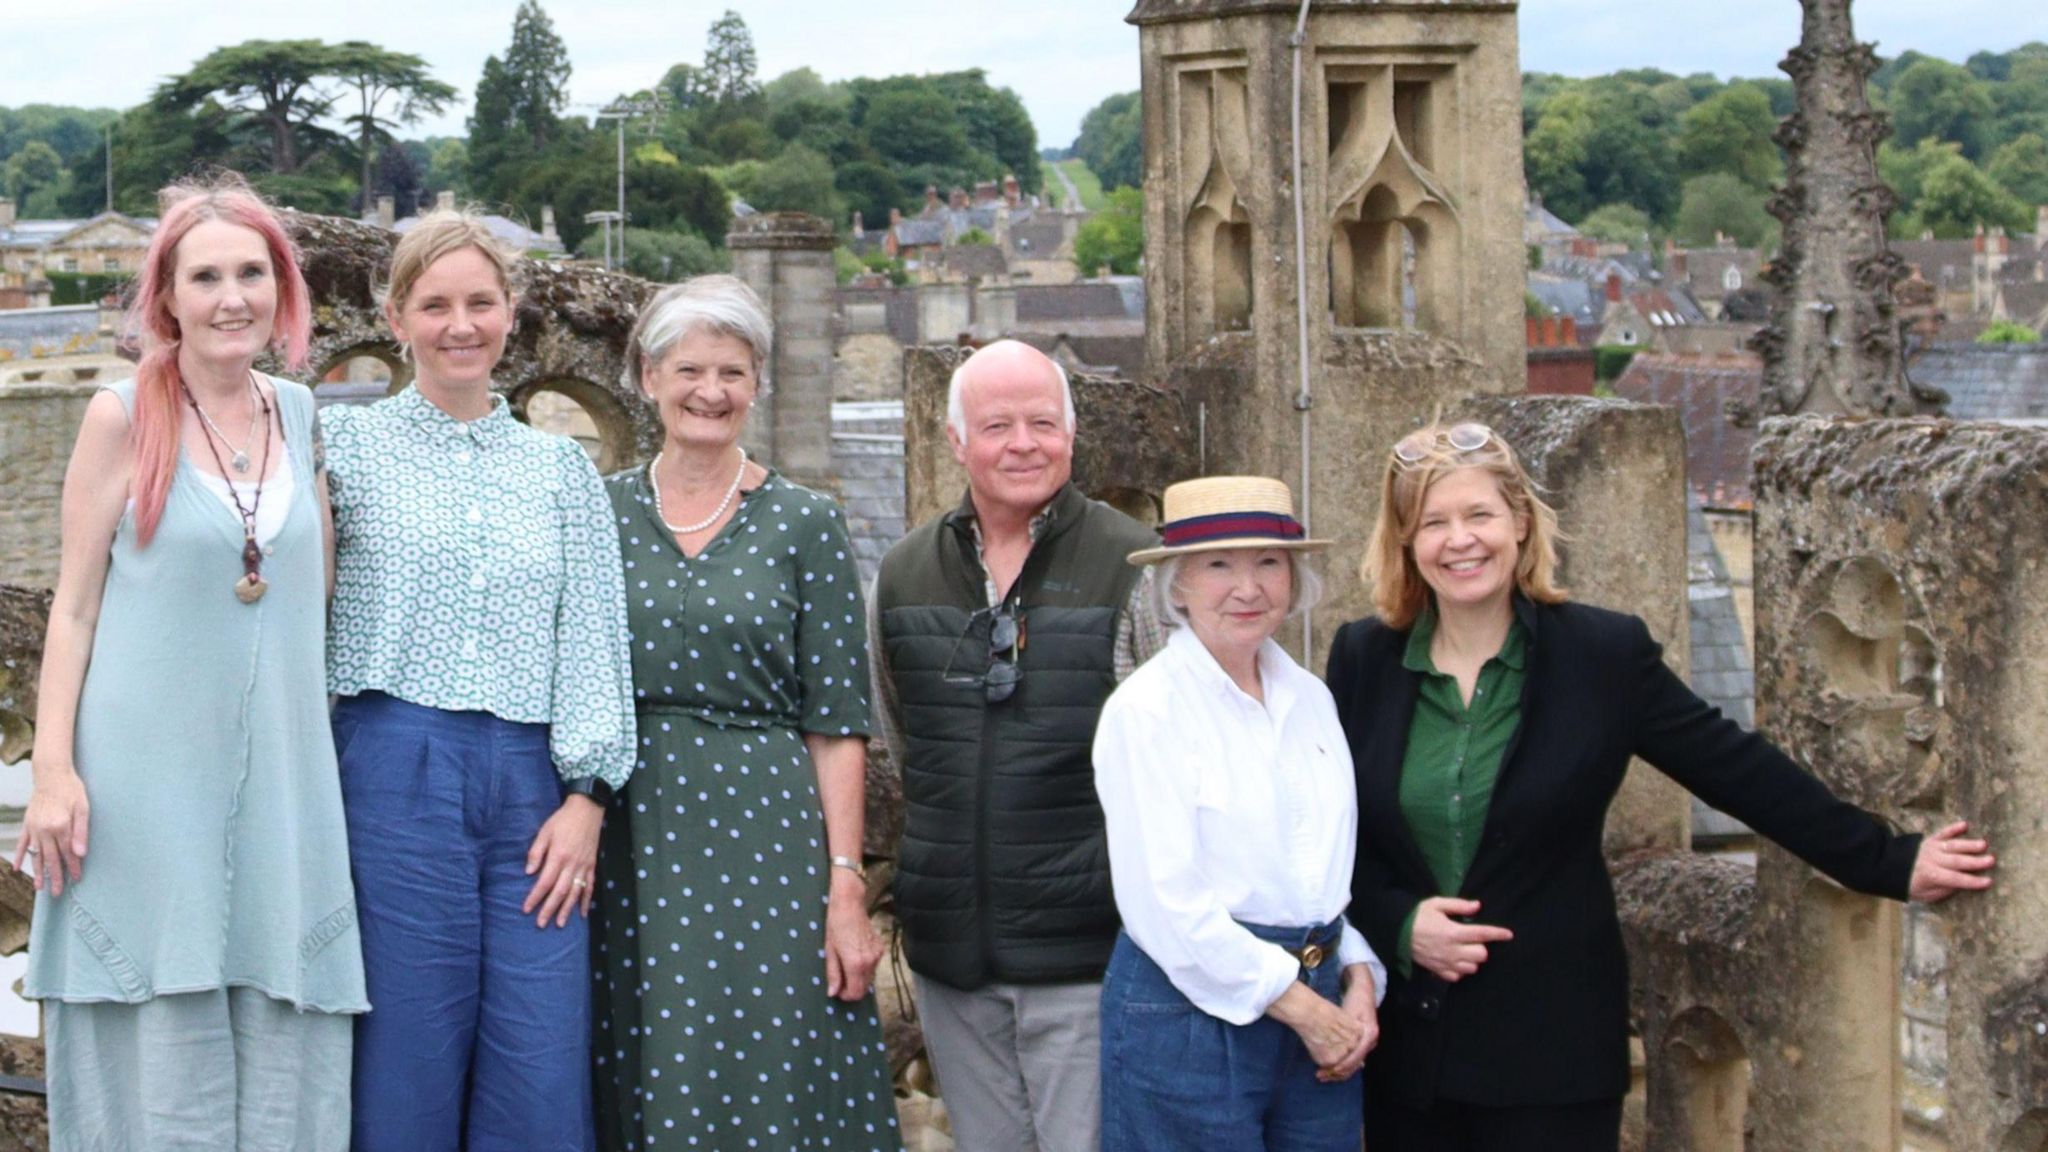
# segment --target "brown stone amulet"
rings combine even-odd
[[[267,582],[253,573],[236,582],[235,595],[243,604],[254,604],[263,597],[267,590]]]

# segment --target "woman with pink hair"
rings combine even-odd
[[[253,368],[267,350],[295,369],[305,362],[311,324],[307,289],[278,216],[238,179],[169,188],[130,316],[146,351],[133,378],[107,386],[89,402],[63,486],[61,565],[42,664],[31,797],[15,862],[33,860],[38,891],[25,993],[44,1002],[51,1148],[346,1149],[349,1137],[352,1015],[367,1009],[338,777],[327,717],[323,659],[331,527],[311,391]]]

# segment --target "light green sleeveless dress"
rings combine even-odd
[[[187,1147],[188,1131],[141,1128],[173,1116],[226,1118],[229,1147],[248,1147],[270,1111],[292,1125],[278,1138],[306,1147],[291,1111],[332,1116],[331,1092],[339,1090],[340,1148],[347,1140],[349,1014],[368,1009],[325,685],[325,586],[320,523],[313,495],[313,397],[302,385],[273,379],[292,470],[291,507],[262,564],[269,592],[253,605],[235,598],[244,531],[238,518],[181,458],[155,539],[139,549],[132,507],[118,524],[76,723],[74,758],[91,803],[90,844],[81,879],[56,898],[39,893],[32,928],[25,995],[46,1001],[53,1147]],[[231,1075],[212,1086],[202,1053],[225,1044],[229,1073],[252,1053],[273,1065],[305,1047],[315,1085]],[[228,1093],[224,1100],[156,1099],[159,1089]],[[309,1048],[291,1033],[296,1021],[323,1018]],[[134,383],[110,385],[132,414]],[[341,1037],[339,1069],[327,1032]]]

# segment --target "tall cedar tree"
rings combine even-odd
[[[357,95],[357,111],[348,117],[357,129],[361,164],[362,207],[367,212],[372,203],[374,145],[377,137],[400,125],[415,123],[425,115],[442,113],[457,96],[457,90],[429,75],[425,61],[416,55],[391,51],[363,41],[350,41],[336,46],[335,74]]]
[[[511,110],[514,118],[525,130],[535,151],[546,148],[565,105],[571,67],[566,47],[555,31],[553,22],[536,0],[523,0],[516,14],[511,42],[501,66],[511,83]]]
[[[215,50],[182,75],[170,78],[157,89],[156,101],[168,111],[189,112],[209,97],[219,96],[226,105],[241,110],[269,137],[270,169],[281,176],[296,173],[310,156],[316,140],[330,136],[315,123],[330,112],[332,101],[319,90],[318,81],[337,74],[338,50],[317,40],[266,41],[254,40]]]

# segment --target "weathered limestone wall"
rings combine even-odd
[[[40,587],[53,587],[57,578],[60,553],[60,513],[62,482],[76,434],[97,384],[15,384],[0,387],[0,582]]]
[[[1946,1145],[1995,1152],[2033,1152],[2048,1136],[2048,853],[2039,828],[2048,804],[2048,598],[2048,525],[2038,513],[2048,495],[2048,433],[1926,420],[1838,423],[1801,419],[1767,421],[1756,452],[1758,717],[1761,727],[1844,796],[1903,826],[1928,830],[1965,815],[2000,856],[1995,889],[1930,909],[1943,931],[1914,933],[1914,964],[1945,973]],[[1650,1149],[1746,1147],[1752,1152],[1897,1147],[1901,1137],[1900,906],[1845,892],[1768,845],[1753,872],[1725,862],[1666,856],[1638,862],[1620,881],[1636,968],[1638,1019],[1650,1054]],[[1748,1144],[1702,1141],[1694,1103],[1719,1093],[1750,1133]],[[1931,1013],[1921,1012],[1917,1042],[1931,1048]]]
[[[837,237],[830,222],[803,213],[769,213],[738,220],[727,239],[736,275],[747,282],[767,305],[775,326],[774,347],[766,373],[771,386],[758,394],[746,435],[748,450],[800,483],[830,489],[830,439],[833,355],[832,313],[835,279],[831,255]]]

